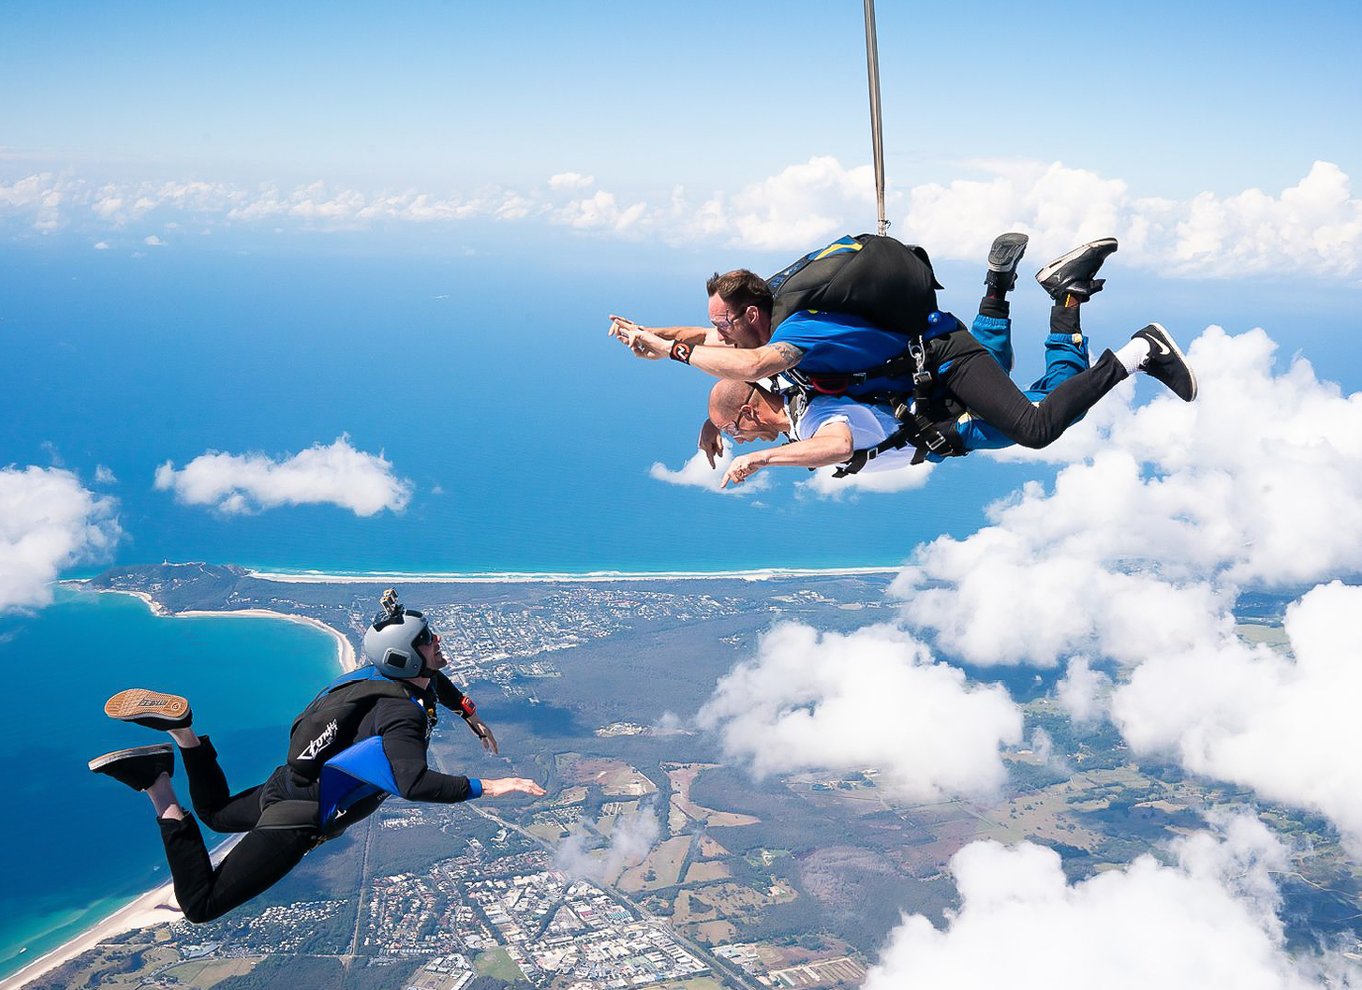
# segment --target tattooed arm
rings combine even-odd
[[[701,346],[692,350],[689,364],[719,378],[748,381],[769,377],[796,366],[803,357],[803,350],[789,343],[782,341],[752,349]]]

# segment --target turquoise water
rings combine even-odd
[[[69,939],[129,900],[169,878],[148,799],[86,769],[86,761],[106,751],[163,741],[165,735],[106,719],[101,710],[106,697],[125,686],[155,687],[190,697],[197,728],[212,735],[233,788],[251,786],[282,760],[290,719],[338,671],[334,639],[318,630],[281,620],[206,617],[160,618],[132,596],[59,590],[56,603],[34,615],[0,617],[0,665],[12,675],[0,722],[0,769],[9,783],[5,824],[0,830],[0,978]]]

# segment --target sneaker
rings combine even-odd
[[[146,791],[163,773],[172,776],[174,767],[173,747],[169,742],[111,752],[88,762],[91,771],[109,776],[137,791]]]
[[[130,722],[150,728],[164,730],[189,727],[192,722],[192,712],[186,698],[139,688],[121,691],[109,699],[104,706],[105,715],[115,719]]]
[[[1193,401],[1197,394],[1197,381],[1193,370],[1175,341],[1162,325],[1151,323],[1132,335],[1132,339],[1142,338],[1149,342],[1149,356],[1140,364],[1140,369],[1166,386],[1177,396],[1187,402]]]
[[[1105,238],[1082,245],[1048,264],[1036,274],[1037,281],[1056,302],[1061,302],[1067,294],[1085,300],[1101,290],[1105,280],[1094,278],[1106,258],[1117,250],[1118,244],[1116,238]]]
[[[1028,243],[1029,237],[1025,233],[1012,232],[999,235],[993,242],[988,257],[988,272],[985,283],[989,288],[1007,292],[1016,286],[1016,270]]]

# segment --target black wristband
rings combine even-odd
[[[673,342],[670,352],[670,359],[686,364],[690,364],[692,352],[692,346],[679,340]]]

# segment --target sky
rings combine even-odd
[[[639,517],[662,521],[767,504],[783,529],[828,513],[896,512],[959,478],[999,477],[969,526],[902,542],[893,622],[844,634],[780,623],[692,717],[756,774],[873,765],[904,799],[989,795],[1005,781],[1004,750],[1029,745],[1017,701],[961,664],[1063,672],[1055,693],[1077,724],[1113,723],[1131,751],[1326,816],[1356,859],[1362,849],[1358,717],[1362,551],[1362,202],[1352,188],[1362,169],[1362,64],[1355,51],[1362,15],[1353,4],[880,4],[878,20],[890,232],[927,246],[944,273],[976,273],[994,233],[1021,228],[1033,239],[1025,268],[1099,235],[1121,238],[1102,305],[1123,323],[1157,307],[1199,370],[1202,395],[1188,406],[1139,383],[1123,386],[1051,449],[969,458],[986,468],[935,468],[834,492],[823,477],[774,480],[754,494],[719,495],[693,458],[680,415],[657,414],[671,445],[645,437],[630,468],[647,491]],[[860,4],[823,1],[774,4],[407,4],[398,13],[359,3],[312,8],[10,4],[0,58],[0,236],[29,272],[45,257],[106,257],[171,280],[184,259],[312,262],[460,258],[487,275],[491,308],[531,307],[549,274],[607,305],[650,323],[701,321],[700,299],[681,284],[737,264],[773,271],[804,250],[875,220]],[[1069,881],[1048,849],[970,844],[951,863],[963,906],[941,927],[905,916],[866,984],[998,986],[998,959],[1020,985],[1136,986],[1181,973],[1181,985],[1362,986],[1356,966],[1333,945],[1287,952],[1274,877],[1294,850],[1248,810],[1096,877]],[[434,481],[413,452],[316,410],[287,443],[265,443],[269,414],[258,409],[210,438],[176,422],[174,449],[137,435],[147,486],[173,519],[293,518],[320,505],[363,521],[420,517]],[[42,608],[50,580],[135,542],[161,550],[106,459],[70,466],[38,453],[51,431],[37,402],[5,428],[17,452],[0,457],[0,609]],[[557,342],[552,360],[602,393],[621,375],[631,404],[670,401],[682,371]],[[1291,592],[1286,652],[1245,644],[1231,633],[1237,596],[1262,588]],[[156,336],[122,338],[154,364]],[[630,444],[611,423],[585,442]],[[259,370],[286,378],[295,368],[259,358]],[[25,285],[14,283],[5,297],[19,314]],[[1030,298],[1018,310],[1039,321],[1044,304]],[[205,394],[230,404],[231,389],[210,383]],[[378,416],[387,393],[357,398]],[[590,482],[555,472],[564,491]]]

